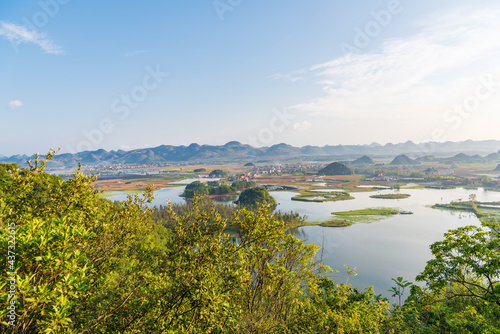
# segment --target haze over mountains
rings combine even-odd
[[[73,167],[79,162],[85,165],[95,165],[104,166],[114,164],[148,164],[174,162],[179,162],[245,160],[257,159],[261,160],[303,158],[326,160],[331,157],[347,157],[358,158],[364,155],[372,157],[392,157],[402,154],[406,154],[414,158],[426,159],[425,157],[433,155],[444,157],[450,157],[460,153],[462,154],[487,155],[484,159],[495,160],[499,158],[500,141],[494,140],[476,141],[468,140],[461,142],[451,142],[439,143],[435,142],[416,144],[411,141],[397,144],[390,143],[383,145],[376,143],[365,145],[339,145],[333,146],[327,145],[322,147],[314,146],[295,147],[284,143],[271,146],[258,148],[232,141],[224,145],[217,146],[192,144],[188,146],[181,146],[163,145],[152,148],[145,148],[126,151],[122,150],[112,151],[107,151],[103,149],[81,152],[73,154],[69,153],[56,155],[51,165],[55,167]],[[0,161],[9,162],[23,163],[33,157],[25,155],[15,155],[10,157],[0,156]],[[479,155],[474,158],[483,158]]]

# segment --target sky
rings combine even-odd
[[[500,139],[500,4],[494,0],[443,0],[438,2],[427,0],[365,0],[351,1],[329,0],[252,0],[117,1],[75,0],[0,1],[0,155],[45,153],[51,148],[61,148],[61,152],[128,149],[164,145],[188,145],[192,143],[221,145],[233,140],[259,147],[285,142],[294,146],[385,143]]]

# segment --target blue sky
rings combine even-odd
[[[219,144],[234,140],[258,146],[265,146],[285,142],[296,146],[428,141],[500,139],[500,38],[500,6],[497,1],[422,1],[400,0],[374,1],[297,0],[135,1],[82,1],[70,0],[0,1],[0,151],[1,155],[44,153],[52,146],[66,152],[100,149],[128,149],[158,145]]]

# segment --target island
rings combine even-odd
[[[408,198],[412,195],[406,194],[377,194],[379,195],[374,195],[370,196],[370,198],[385,199],[403,199]]]
[[[346,220],[342,220],[334,219],[335,220],[330,220],[319,224],[319,226],[326,227],[344,227],[351,226],[352,224],[351,222]]]
[[[340,191],[329,192],[323,191],[305,190],[298,195],[291,198],[291,200],[297,201],[312,202],[316,202],[320,203],[330,201],[335,201],[348,200],[355,199],[348,192]]]

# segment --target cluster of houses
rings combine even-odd
[[[312,162],[310,163],[296,163],[288,164],[280,165],[282,164],[275,165],[255,166],[252,171],[256,177],[263,175],[270,175],[293,174],[307,172],[311,173],[312,172],[317,172],[326,165],[323,163],[316,163]]]

